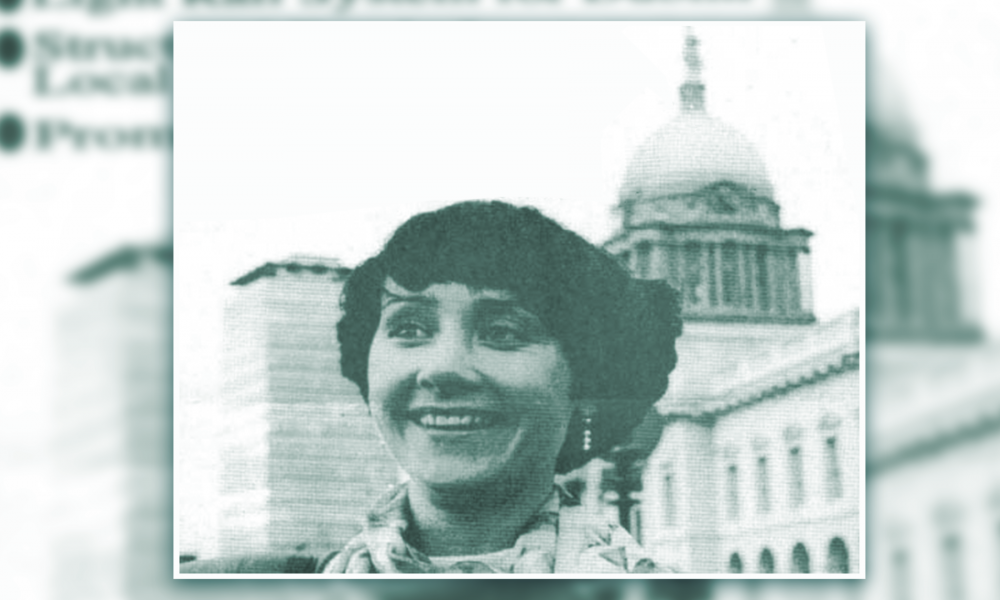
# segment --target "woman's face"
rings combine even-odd
[[[370,409],[390,450],[411,477],[431,485],[476,484],[554,472],[555,462],[563,443],[573,409],[569,397],[571,373],[557,341],[545,329],[538,317],[519,305],[511,292],[473,289],[459,283],[435,284],[420,292],[411,292],[388,279],[383,293],[381,319],[370,349],[368,378]]]

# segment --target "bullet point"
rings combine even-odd
[[[23,122],[17,115],[9,114],[5,114],[0,119],[0,149],[10,152],[18,150],[24,141],[25,134],[25,130]]]
[[[0,33],[0,65],[9,68],[17,66],[24,54],[24,44],[20,35],[15,30],[5,30]]]
[[[12,12],[16,10],[21,5],[21,0],[0,0],[0,11],[7,12]]]

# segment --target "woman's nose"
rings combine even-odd
[[[443,333],[436,338],[435,343],[426,348],[425,359],[417,375],[417,383],[422,388],[434,391],[440,397],[445,398],[459,396],[476,388],[480,382],[480,375],[474,366],[472,345],[462,333]]]

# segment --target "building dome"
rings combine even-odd
[[[630,203],[642,200],[652,200],[675,194],[690,194],[719,181],[728,181],[744,186],[756,196],[773,198],[773,189],[767,175],[763,159],[746,137],[735,129],[702,111],[686,111],[650,135],[635,153],[627,168],[619,198],[622,203]]]
[[[681,114],[651,134],[637,149],[628,166],[618,195],[622,227],[603,247],[629,268],[638,279],[663,279],[682,294],[684,321],[804,324],[813,322],[809,276],[809,230],[780,228],[780,207],[773,201],[774,192],[762,157],[744,134],[706,113],[697,38],[689,31],[685,39],[684,59],[689,73],[680,88]]]

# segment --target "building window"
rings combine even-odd
[[[699,304],[702,266],[702,255],[700,242],[687,242],[684,247],[684,291],[686,302],[691,305],[695,305]]]
[[[892,574],[893,596],[894,600],[910,600],[912,597],[910,590],[910,571],[909,556],[906,550],[902,549],[898,549],[893,552],[892,559]]]
[[[728,495],[728,515],[730,520],[737,520],[739,517],[739,500],[738,475],[737,466],[735,464],[728,466],[727,473]]]
[[[801,449],[797,446],[789,448],[789,462],[790,502],[793,507],[798,507],[804,504],[804,474]]]
[[[761,455],[757,462],[757,481],[758,503],[758,512],[763,514],[770,512],[770,501],[769,478],[767,458]]]
[[[843,540],[838,537],[834,537],[831,541],[828,548],[827,569],[827,573],[844,574],[849,573],[849,561],[847,547]]]
[[[637,543],[642,544],[643,542],[642,538],[643,534],[642,528],[641,503],[637,503],[632,506],[630,510],[630,527],[629,531]]]
[[[842,491],[841,474],[838,460],[836,438],[831,436],[827,438],[825,442],[827,486],[827,495],[828,499],[837,499],[842,497]]]
[[[806,574],[810,573],[809,555],[803,543],[798,543],[793,547],[792,558],[793,573]]]
[[[758,306],[761,311],[769,312],[771,307],[771,302],[767,247],[762,245],[756,247],[756,264],[757,286],[759,302]]]
[[[943,597],[947,600],[961,600],[965,599],[964,588],[964,583],[962,575],[962,551],[961,540],[957,534],[949,534],[944,537],[942,541],[943,564],[945,593]]]
[[[722,272],[723,304],[726,306],[739,306],[739,269],[740,267],[736,243],[729,241],[722,244]]]
[[[651,274],[651,244],[648,242],[640,242],[636,248],[636,273],[638,278],[645,279],[649,278]]]
[[[759,573],[773,574],[775,571],[775,564],[773,555],[769,548],[764,548],[761,553],[759,560]]]
[[[738,553],[733,552],[731,555],[729,561],[729,572],[736,574],[743,572],[743,566],[742,561]]]
[[[664,477],[664,497],[665,521],[668,526],[672,526],[676,525],[676,505],[673,475],[669,474]]]

